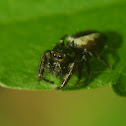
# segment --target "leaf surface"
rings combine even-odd
[[[117,93],[125,96],[126,92],[125,68],[126,58],[125,60],[126,48],[126,35],[125,24],[126,17],[124,13],[126,10],[126,4],[123,0],[119,2],[114,0],[106,1],[104,5],[98,0],[94,4],[93,1],[86,2],[80,0],[80,2],[73,1],[73,2],[69,0],[62,3],[62,8],[60,5],[61,3],[54,2],[54,3],[49,2],[41,3],[38,1],[33,2],[29,1],[11,1],[6,8],[6,1],[1,1],[1,7],[0,40],[0,55],[1,59],[0,64],[0,85],[4,87],[20,89],[36,90],[53,89],[59,85],[60,85],[62,78],[55,78],[53,75],[46,73],[47,78],[54,81],[56,83],[53,85],[46,82],[42,81],[38,84],[37,77],[37,70],[41,55],[47,50],[54,48],[55,44],[59,42],[60,37],[66,34],[72,34],[81,31],[92,30],[96,30],[102,32],[106,35],[108,39],[105,46],[100,55],[104,57],[113,68],[112,72],[101,63],[94,58],[91,58],[90,63],[91,75],[89,84],[88,89],[102,87],[110,84]],[[84,82],[86,75],[86,70],[84,66],[83,78],[79,84],[75,86],[74,84],[77,79],[77,72],[72,77],[72,78],[68,84],[63,90],[68,90],[79,89],[84,88]],[[9,15],[6,14],[9,12]]]

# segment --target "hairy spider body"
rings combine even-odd
[[[74,34],[71,36],[65,35],[60,39],[60,43],[55,46],[52,50],[48,50],[42,55],[39,67],[38,74],[39,79],[45,80],[46,81],[50,83],[54,83],[54,82],[47,79],[43,76],[45,68],[47,71],[53,74],[57,77],[60,76],[65,75],[62,83],[59,88],[58,86],[57,89],[59,89],[64,88],[68,82],[74,72],[74,71],[78,70],[79,74],[78,75],[78,81],[75,83],[77,83],[81,80],[82,76],[83,63],[87,64],[86,65],[87,71],[86,82],[85,86],[86,85],[88,84],[90,72],[89,65],[88,61],[89,57],[93,56],[104,63],[107,67],[111,69],[111,68],[104,58],[100,56],[99,55],[98,53],[103,47],[105,39],[104,35],[99,32],[89,31],[85,31],[87,32],[81,32]],[[65,46],[64,40],[68,41],[67,42],[67,44]]]

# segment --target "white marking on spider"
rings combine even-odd
[[[74,42],[74,45],[78,46],[87,45],[89,41],[90,42],[94,42],[94,39],[98,38],[100,35],[100,33],[91,33],[93,34],[86,35],[79,37],[75,38],[70,36],[67,37],[67,39],[69,43]]]

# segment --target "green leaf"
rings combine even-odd
[[[126,46],[125,41],[126,37],[125,24],[126,17],[124,13],[126,10],[126,2],[122,0],[118,2],[114,0],[107,0],[103,5],[103,1],[97,0],[95,2],[92,0],[81,1],[65,0],[61,2],[54,0],[53,2],[49,1],[42,1],[44,2],[36,1],[32,2],[28,0],[29,1],[10,1],[7,6],[7,1],[1,0],[0,3],[1,8],[0,9],[1,20],[0,27],[0,58],[1,56],[0,65],[0,85],[4,87],[20,89],[36,90],[53,89],[60,84],[63,77],[57,78],[50,74],[46,73],[47,78],[54,81],[55,85],[42,81],[39,83],[37,80],[37,68],[40,61],[41,54],[47,50],[53,48],[55,44],[59,42],[60,37],[67,33],[68,34],[72,34],[80,31],[91,30],[96,30],[104,33],[108,38],[105,47],[100,54],[100,55],[104,57],[113,68],[112,72],[101,63],[94,58],[91,58],[90,62],[91,72],[91,76],[89,84],[88,89],[102,87],[108,85],[112,85],[114,90],[119,94],[124,95],[126,94],[125,73],[125,66],[126,58],[125,60]],[[77,79],[78,73],[75,73],[72,78],[68,84],[63,90],[67,90],[80,89],[84,88],[84,82],[86,74],[86,70],[84,68],[83,74],[83,78],[79,84],[75,86],[74,84]]]

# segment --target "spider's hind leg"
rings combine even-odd
[[[105,59],[98,54],[99,53],[94,52],[91,54],[95,57],[105,65],[111,70],[112,70],[112,68]]]

